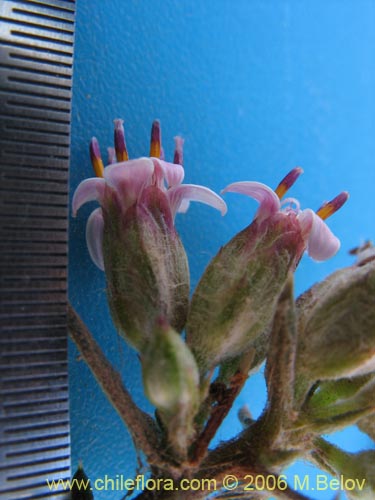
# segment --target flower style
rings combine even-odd
[[[297,167],[288,173],[275,190],[272,189],[266,185],[255,181],[246,181],[238,182],[228,185],[221,193],[234,192],[247,195],[257,200],[260,204],[258,211],[256,215],[256,219],[259,223],[278,213],[282,213],[287,217],[292,217],[296,219],[306,240],[306,249],[309,255],[316,261],[324,261],[336,254],[340,247],[340,241],[331,231],[324,221],[341,207],[345,203],[349,196],[347,192],[342,192],[332,200],[324,203],[316,213],[309,209],[301,210],[299,201],[294,198],[287,198],[281,202],[282,197],[286,192],[303,172],[302,168]]]
[[[72,204],[74,216],[84,203],[95,200],[102,206],[93,211],[88,220],[86,230],[86,239],[90,255],[95,264],[106,273],[109,303],[114,321],[120,332],[136,349],[143,352],[155,328],[156,322],[162,319],[176,330],[181,331],[185,324],[189,299],[189,273],[186,253],[175,229],[174,220],[176,213],[186,211],[191,200],[203,202],[218,209],[223,215],[226,211],[226,204],[218,195],[206,187],[182,183],[184,177],[183,160],[183,140],[179,137],[175,138],[174,164],[163,160],[160,125],[157,120],[152,124],[150,156],[129,161],[125,140],[123,121],[119,119],[115,121],[114,141],[115,149],[109,149],[109,165],[104,168],[97,140],[93,138],[90,144],[90,154],[96,177],[85,180],[80,184],[74,194]]]

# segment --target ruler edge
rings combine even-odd
[[[72,97],[73,73],[73,49],[71,56],[70,76],[69,79],[71,83],[69,102],[69,111],[68,139],[68,143],[65,147],[67,148],[67,157],[65,161],[67,165],[67,173],[65,183],[66,187],[65,196],[66,200],[65,215],[67,219],[65,227],[65,243],[60,242],[65,249],[65,256],[66,260],[65,267],[66,271],[65,280],[65,285],[66,305],[67,303],[67,277],[68,255],[68,208],[69,186],[69,180],[68,171],[69,171],[71,140],[71,119]],[[69,0],[59,0],[56,2],[49,0],[45,2],[42,0],[27,0],[24,2],[20,1],[16,2],[4,0],[7,4],[27,5],[29,8],[35,6],[42,6],[54,4],[62,5],[65,1],[71,8],[69,9],[73,16],[72,33],[72,48],[74,47],[75,9],[77,2]],[[61,498],[67,494],[66,492],[61,492],[49,495],[44,480],[44,487],[45,493],[33,491],[26,493],[27,489],[24,487],[14,489],[7,486],[0,489],[0,499],[4,493],[6,495],[11,495],[13,490],[18,494],[22,495],[22,498],[36,498],[40,497],[47,498]],[[69,391],[68,369],[66,373],[65,381],[67,389],[66,400],[67,405],[66,418],[68,434],[67,449],[67,458],[64,460],[70,462],[70,440],[69,435],[70,431],[69,422]],[[66,366],[68,362],[67,328],[65,325],[66,337],[65,344]],[[66,469],[68,475],[64,478],[70,478],[70,466]],[[0,47],[4,46],[4,41],[0,36]],[[23,50],[28,51],[31,49],[17,47],[18,50]],[[11,42],[7,41],[6,46],[12,46]],[[2,284],[0,286],[1,290],[3,290]],[[59,324],[57,328],[62,328]],[[13,69],[18,70],[15,66]],[[25,328],[28,326],[21,325]],[[4,22],[1,18],[0,22]],[[0,218],[2,214],[0,210]]]

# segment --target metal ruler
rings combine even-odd
[[[45,480],[69,479],[70,475],[70,457],[66,314],[67,296],[67,226],[69,146],[75,4],[73,0],[0,0],[0,274],[0,326],[0,500],[68,497],[63,491],[51,491]]]

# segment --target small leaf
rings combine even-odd
[[[316,448],[313,454],[318,461],[327,463],[333,469],[336,474],[343,482],[344,488],[346,484],[351,487],[346,488],[346,494],[351,499],[372,500],[375,496],[375,450],[369,450],[357,453],[350,453],[344,451],[321,438],[315,441]]]

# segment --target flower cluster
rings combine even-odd
[[[316,261],[328,260],[339,250],[340,242],[324,221],[348,200],[348,192],[343,192],[316,210],[302,209],[298,199],[284,196],[303,172],[299,167],[292,169],[274,189],[255,181],[234,182],[223,189],[221,195],[230,192],[248,195],[260,203],[253,221],[221,248],[208,265],[191,297],[188,260],[175,226],[176,213],[187,211],[191,201],[204,202],[225,215],[227,207],[223,199],[207,187],[184,183],[183,138],[175,137],[174,163],[165,162],[159,121],[154,121],[151,131],[150,156],[129,160],[122,120],[116,119],[114,133],[114,148],[108,149],[108,166],[104,165],[96,137],[90,142],[90,156],[96,176],[81,182],[73,195],[73,216],[84,203],[95,200],[101,205],[90,214],[86,229],[87,246],[93,262],[105,272],[109,305],[114,323],[120,333],[139,353],[145,394],[157,410],[155,421],[127,401],[116,406],[120,414],[128,407],[133,412],[127,422],[137,445],[146,454],[155,477],[205,477],[207,472],[220,481],[225,474],[280,470],[298,457],[304,457],[337,475],[357,473],[367,477],[366,498],[373,498],[375,487],[373,476],[374,453],[348,454],[325,441],[321,435],[354,423],[374,438],[375,338],[375,270],[374,249],[370,243],[357,251],[359,258],[357,264],[336,272],[295,300],[293,293],[293,274],[305,251]],[[209,444],[248,377],[265,360],[267,403],[261,416],[255,422],[245,408],[241,413],[244,432],[210,452]],[[113,391],[106,361],[102,381],[108,392]],[[92,342],[87,335],[80,343],[81,351],[88,351]],[[95,345],[86,359],[91,361],[99,349]],[[349,498],[361,498],[362,490],[358,487]],[[188,498],[202,498],[203,492],[196,494]],[[111,394],[111,401],[116,402],[119,396]]]
[[[228,211],[224,200],[207,187],[182,183],[184,178],[183,157],[183,138],[175,137],[174,163],[164,161],[160,124],[156,119],[151,127],[150,157],[129,160],[122,119],[115,119],[114,124],[114,148],[108,148],[108,166],[104,166],[98,142],[94,136],[90,143],[90,157],[96,177],[83,180],[74,193],[72,207],[74,216],[84,203],[95,200],[101,205],[90,214],[86,229],[87,244],[92,260],[106,274],[110,307],[115,323],[122,334],[136,349],[142,351],[155,330],[155,324],[161,317],[177,331],[182,331],[187,321],[187,340],[195,355],[202,371],[234,356],[253,342],[266,327],[289,272],[295,268],[305,250],[316,260],[325,260],[336,253],[340,244],[323,220],[340,208],[349,195],[343,192],[315,213],[310,209],[301,210],[298,200],[291,198],[281,199],[302,173],[302,168],[295,168],[283,179],[275,190],[259,182],[245,181],[231,184],[222,191],[246,194],[261,203],[252,224],[228,243],[211,263],[202,277],[189,306],[189,272],[186,254],[175,228],[174,221],[176,214],[187,210],[191,201],[200,201],[218,209],[223,216]],[[262,278],[256,282],[255,276],[262,274]]]

